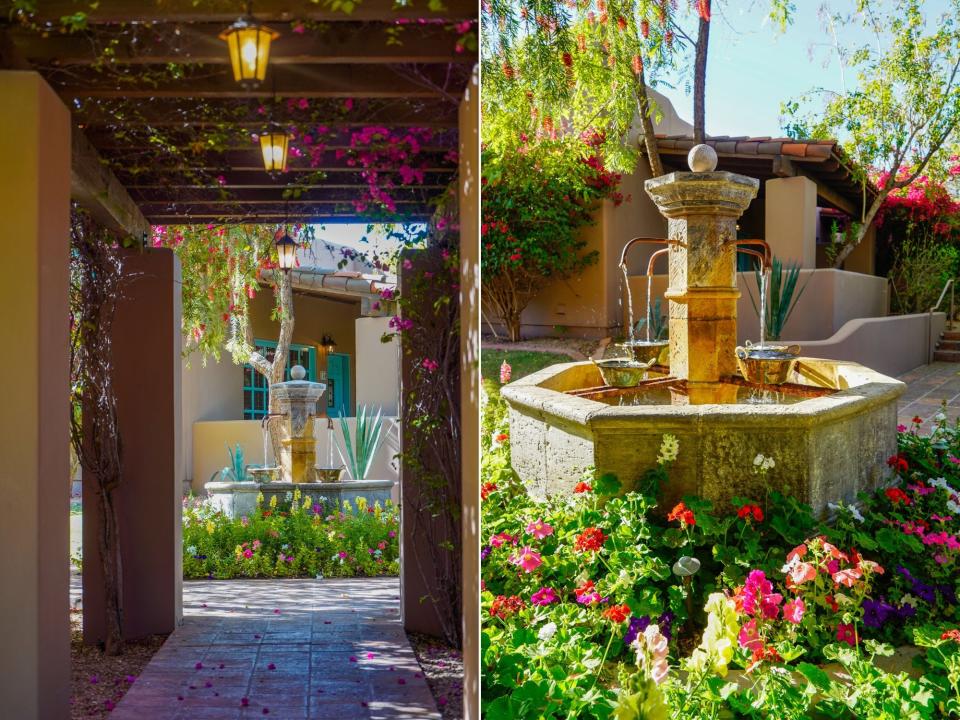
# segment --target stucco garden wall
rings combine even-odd
[[[198,422],[192,425],[193,450],[192,469],[192,488],[195,493],[203,493],[203,485],[210,480],[212,475],[222,469],[228,462],[226,447],[233,448],[238,442],[244,450],[244,457],[247,464],[262,464],[264,453],[260,421],[250,420]],[[375,455],[370,475],[371,479],[398,479],[398,469],[394,456],[400,451],[396,418],[385,418],[381,445]],[[328,458],[327,419],[316,419],[314,434],[317,439],[317,463],[325,466]],[[334,419],[334,433],[335,443],[342,443],[339,419]],[[356,418],[345,418],[352,433],[355,428]],[[339,455],[334,447],[333,456],[335,466],[340,464]]]
[[[399,412],[399,403],[400,351],[398,339],[394,336],[389,343],[383,343],[381,339],[384,333],[390,332],[388,317],[362,317],[355,320],[356,343],[355,347],[356,385],[355,403],[357,407],[363,405],[380,407],[385,415],[396,416]]]

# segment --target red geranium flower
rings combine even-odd
[[[484,483],[481,487],[481,499],[486,500],[490,494],[494,492],[498,489],[495,483],[487,482],[489,483]]]
[[[621,605],[613,605],[604,610],[602,614],[604,617],[615,623],[622,623],[630,616],[631,612],[629,607],[625,604]]]
[[[694,513],[681,501],[681,502],[677,504],[667,516],[668,521],[680,521],[682,525],[688,525],[692,526],[696,524]]]
[[[586,551],[595,552],[601,549],[607,537],[600,528],[592,527],[588,527],[575,539],[575,549],[581,552]]]
[[[575,486],[573,490],[573,494],[587,493],[592,491],[592,486],[585,482],[578,482]]]
[[[908,471],[909,467],[907,460],[902,455],[898,454],[892,456],[887,459],[887,464],[896,472],[900,473]]]
[[[913,504],[911,499],[901,488],[887,488],[884,492],[887,497],[894,505],[902,503],[906,505]]]
[[[738,511],[738,518],[748,520],[752,519],[757,522],[762,522],[764,518],[763,511],[758,505],[747,504],[741,507]]]
[[[516,595],[510,596],[498,595],[495,599],[490,608],[489,612],[491,616],[505,619],[511,615],[521,610],[524,606],[524,602],[522,598]]]
[[[952,640],[960,644],[960,629],[952,629],[943,633],[940,638],[942,640]]]

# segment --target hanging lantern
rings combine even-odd
[[[321,340],[321,346],[325,349],[328,354],[335,352],[336,348],[336,344],[334,339],[330,335],[324,334]]]
[[[246,16],[240,18],[220,34],[219,38],[227,43],[234,79],[248,89],[256,87],[264,80],[269,57],[271,43],[280,34],[256,22],[250,14],[250,6],[248,5]]]
[[[285,231],[282,236],[276,240],[276,245],[278,256],[279,268],[285,272],[289,272],[296,264],[296,254],[298,245]]]
[[[272,123],[268,129],[260,134],[259,138],[265,170],[273,176],[286,171],[288,150],[290,137],[279,125]]]

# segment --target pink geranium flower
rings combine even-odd
[[[802,621],[805,609],[805,605],[802,598],[797,598],[786,603],[783,608],[784,614],[784,618],[791,623],[798,624]]]
[[[540,540],[554,533],[553,527],[539,519],[527,525],[526,530],[527,533],[533,535],[536,539]]]
[[[540,554],[528,546],[524,546],[518,553],[510,557],[509,562],[519,567],[527,573],[531,573],[535,570],[542,564],[542,560]]]
[[[532,594],[531,599],[531,603],[535,605],[544,606],[557,602],[559,598],[555,590],[549,587],[541,587],[538,591]]]
[[[856,636],[854,628],[852,624],[846,624],[842,623],[838,625],[837,632],[837,639],[842,642],[844,642],[851,646],[856,646]]]
[[[833,580],[836,584],[848,587],[852,587],[861,576],[860,571],[855,568],[848,568],[831,573]]]
[[[759,634],[757,627],[757,620],[751,619],[742,626],[738,634],[738,644],[742,647],[752,651],[760,649],[764,646]]]

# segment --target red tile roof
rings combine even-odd
[[[844,156],[836,140],[828,140],[735,136],[712,136],[705,139],[705,144],[713,146],[718,154],[726,154],[770,156],[788,156],[795,159],[800,158],[811,161],[823,161],[835,156],[838,160]],[[691,135],[658,135],[657,142],[659,148],[665,150],[688,150],[694,146],[694,141]]]

